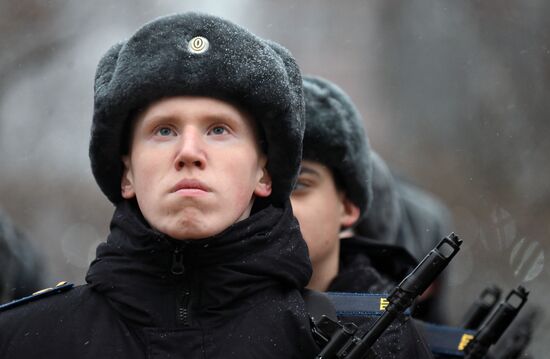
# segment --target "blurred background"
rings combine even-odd
[[[0,206],[30,239],[46,264],[44,271],[49,286],[62,279],[81,284],[97,245],[106,238],[113,207],[100,192],[92,177],[87,153],[93,102],[93,77],[98,60],[112,44],[129,36],[145,22],[163,14],[192,10],[208,12],[232,20],[260,36],[277,41],[292,51],[304,73],[320,75],[337,83],[352,97],[363,115],[372,145],[394,170],[437,195],[450,209],[454,218],[453,230],[466,241],[450,269],[448,313],[452,320],[459,320],[465,309],[486,285],[494,282],[507,290],[521,283],[531,292],[529,303],[545,308],[550,289],[550,266],[546,264],[545,253],[550,254],[550,167],[548,163],[550,124],[550,2],[539,0],[512,1],[508,0],[463,1],[442,0],[272,1],[264,0],[220,1],[100,0],[87,2],[74,0],[0,0]],[[538,358],[547,357],[550,345],[544,338],[550,327],[549,312],[540,322],[530,351]]]

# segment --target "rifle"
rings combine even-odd
[[[508,327],[515,318],[524,305],[527,300],[528,294],[524,287],[520,286],[516,289],[511,291],[506,298],[504,302],[500,303],[496,310],[486,321],[476,333],[474,337],[465,348],[465,359],[472,359],[483,358],[487,353],[490,347],[497,342]]]
[[[477,329],[495,307],[500,299],[502,290],[494,285],[484,289],[480,295],[470,307],[465,314],[461,327],[468,329]]]
[[[315,359],[362,359],[370,352],[370,348],[395,319],[398,315],[404,312],[418,296],[422,294],[450,262],[459,250],[462,242],[456,234],[452,233],[439,242],[407,277],[395,288],[391,291],[387,299],[388,304],[384,312],[362,337],[354,336],[359,327],[352,323],[339,323],[323,315],[318,322],[312,321],[312,331],[317,341],[323,349]]]

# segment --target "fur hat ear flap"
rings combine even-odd
[[[270,40],[264,40],[269,46],[272,49],[278,54],[283,63],[289,83],[293,85],[289,90],[291,91],[293,97],[293,101],[295,105],[301,104],[300,108],[301,112],[301,116],[298,120],[302,128],[305,128],[305,120],[304,115],[305,111],[304,104],[302,82],[302,76],[298,66],[290,51],[277,43]]]
[[[122,47],[124,43],[121,42],[116,44],[111,47],[100,61],[97,68],[95,78],[94,89],[96,96],[100,96],[103,92],[102,89],[110,83],[111,79],[116,68],[117,63],[119,54]]]
[[[286,77],[285,81],[289,83],[289,96],[291,100],[290,106],[286,109],[285,115],[291,117],[291,121],[275,121],[267,122],[264,126],[264,130],[268,143],[277,143],[280,138],[290,137],[302,144],[306,124],[305,121],[305,107],[302,83],[302,76],[295,60],[287,49],[277,43],[269,40],[265,40],[268,46],[280,57],[281,65],[286,69],[285,73]],[[296,149],[297,157],[293,158],[286,154],[287,146],[280,148],[273,148],[273,146],[267,150],[270,155],[267,165],[268,172],[273,176],[283,168],[287,167],[290,163],[294,167],[299,168],[302,156],[302,146]],[[298,175],[297,170],[293,175],[280,180],[286,188],[294,188]]]

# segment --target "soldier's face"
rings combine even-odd
[[[255,197],[268,197],[271,193],[271,179],[265,168],[266,158],[260,151],[254,124],[250,116],[231,104],[213,98],[184,96],[169,98],[155,102],[139,115],[135,122],[129,155],[123,157],[125,169],[122,179],[122,196],[127,199],[136,198],[142,213],[152,227],[176,239],[196,239],[205,238],[219,233],[234,223],[248,217]]]
[[[337,190],[331,171],[321,163],[303,160],[296,187],[291,195],[291,200],[293,211],[300,225],[302,234],[307,244],[314,272],[320,270],[323,266],[338,264],[340,234],[341,228],[351,226],[359,218],[359,209],[345,197],[344,192]]]

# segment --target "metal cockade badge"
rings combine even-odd
[[[191,39],[188,44],[188,48],[191,53],[197,54],[201,54],[207,51],[209,47],[209,42],[206,38],[201,36],[198,36]]]

